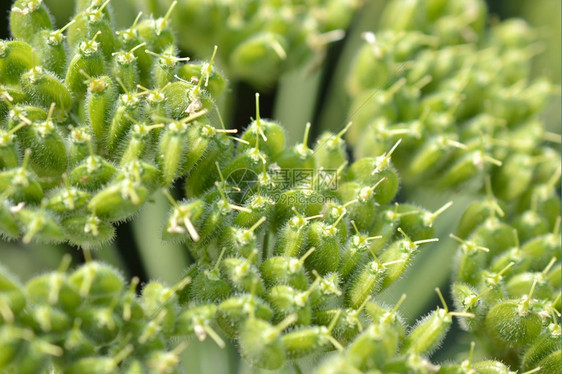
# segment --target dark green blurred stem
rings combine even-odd
[[[362,44],[361,33],[365,31],[372,31],[377,29],[379,15],[386,2],[385,0],[374,0],[367,3],[364,8],[357,13],[356,17],[347,33],[345,45],[343,46],[337,67],[333,71],[331,83],[326,89],[326,98],[322,101],[318,117],[318,126],[319,132],[326,131],[332,131],[336,132],[342,129],[349,121],[353,121],[353,118],[348,118],[349,100],[345,86],[346,79],[352,62],[359,47]]]

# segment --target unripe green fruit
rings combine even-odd
[[[496,304],[488,313],[486,317],[486,327],[488,335],[498,342],[508,346],[518,347],[526,345],[534,341],[541,331],[542,325],[541,319],[537,313],[529,309],[523,301],[509,300]]]
[[[44,29],[51,30],[52,28],[52,24],[50,15],[47,9],[43,4],[42,0],[18,0],[13,3],[10,14],[10,30],[14,38],[28,42],[32,42],[34,35]]]

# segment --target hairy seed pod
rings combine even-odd
[[[515,300],[509,300],[503,301],[495,305],[488,313],[486,317],[486,327],[488,335],[497,342],[508,346],[517,347],[526,345],[534,341],[541,331],[542,325],[541,319],[537,313],[529,308],[529,299],[525,297],[519,301]]]
[[[249,317],[253,310],[254,316],[270,323],[273,317],[273,312],[269,306],[262,300],[251,295],[243,295],[236,297],[232,297],[224,301],[218,305],[216,319],[217,323],[226,334],[232,338],[239,336],[241,326],[242,326]]]
[[[258,269],[251,263],[254,261],[254,257],[258,254],[256,250],[247,259],[243,258],[226,258],[221,264],[221,272],[224,276],[226,280],[235,291],[248,293],[251,292],[257,296],[262,296],[264,292],[264,287]]]
[[[34,67],[39,63],[39,59],[36,53],[30,45],[22,41],[17,41],[0,41],[0,79],[3,84],[18,84],[22,75]]]
[[[474,315],[466,313],[449,312],[442,295],[438,289],[436,289],[445,308],[439,308],[418,322],[417,326],[408,334],[401,347],[401,352],[412,354],[429,354],[437,348],[444,338],[451,325],[453,315],[465,316],[469,317]]]
[[[339,222],[337,220],[334,224],[328,225],[323,222],[317,221],[312,223],[311,224],[307,234],[307,245],[309,248],[313,247],[317,249],[306,259],[305,264],[310,271],[314,269],[322,275],[338,270],[340,251],[339,245],[338,230],[336,227]],[[343,218],[343,214],[340,218]]]
[[[287,356],[290,359],[296,359],[304,357],[322,348],[327,348],[330,344],[339,351],[343,351],[343,347],[341,345],[331,334],[341,313],[337,313],[328,327],[323,326],[317,327],[319,326],[306,327],[288,332],[282,336],[282,342],[285,347]]]
[[[3,267],[0,267],[0,321],[2,321],[4,326],[9,326],[14,322],[15,318],[24,308],[27,302],[26,296],[22,287]]]
[[[61,222],[64,227],[65,233],[71,244],[84,248],[95,248],[103,246],[112,241],[115,236],[115,227],[106,221],[103,221],[95,215],[91,215],[87,216],[82,216],[68,217]]]
[[[37,209],[29,208],[24,208],[17,210],[16,215],[18,221],[22,227],[24,234],[22,240],[24,244],[28,244],[33,240],[40,242],[60,242],[64,239],[63,230],[57,218],[49,212],[45,210],[45,200],[41,208]]]
[[[112,222],[126,219],[139,210],[141,205],[145,202],[148,196],[148,190],[137,180],[133,180],[126,178],[116,183],[110,184],[98,192],[93,196],[88,204],[88,209],[93,213],[103,219]]]
[[[69,180],[70,184],[87,191],[95,191],[112,179],[116,172],[116,167],[101,157],[94,154],[92,149],[91,151],[91,155],[73,169],[69,175]]]
[[[96,144],[100,145],[106,138],[108,127],[112,117],[112,113],[117,99],[117,91],[112,79],[108,76],[101,76],[101,77],[89,79],[88,90],[86,107],[88,120],[93,134],[96,139]]]
[[[12,6],[10,14],[10,30],[14,38],[28,42],[32,41],[35,34],[45,29],[52,30],[52,23],[50,15],[42,0],[16,0]]]
[[[84,82],[83,75],[85,72],[87,76],[96,77],[104,75],[105,71],[104,58],[100,50],[100,43],[95,40],[100,34],[96,33],[91,40],[81,42],[77,49],[75,54],[69,63],[65,78],[65,84],[70,90],[74,96],[75,99],[83,98],[86,93],[88,88]]]
[[[69,277],[69,282],[78,290],[79,294],[82,298],[88,297],[92,305],[109,305],[113,297],[119,294],[122,290],[124,286],[123,276],[118,271],[107,265],[95,262],[90,262],[75,270]]]
[[[298,290],[305,290],[308,286],[308,279],[304,270],[304,263],[308,257],[316,248],[310,248],[303,256],[298,259],[290,257],[271,257],[261,263],[260,271],[266,287],[270,287],[279,284],[286,284]]]
[[[65,119],[72,106],[72,101],[70,92],[62,82],[58,78],[46,71],[40,66],[36,66],[21,76],[21,83],[23,91],[31,98],[33,103],[46,108],[51,106],[53,102],[55,110],[53,114],[55,118]]]
[[[540,362],[552,353],[560,349],[560,326],[555,324],[550,324],[546,330],[534,341],[526,351],[523,357],[522,356],[521,366],[523,370],[530,370],[539,367],[543,368],[544,367],[538,363]]]
[[[205,210],[205,203],[201,200],[197,200],[179,205],[169,195],[169,199],[174,202],[174,208],[171,213],[170,217],[165,225],[162,237],[166,240],[177,240],[184,241],[189,237],[194,243],[200,240],[197,227],[201,224]]]
[[[252,364],[262,368],[272,370],[279,369],[285,363],[285,346],[280,335],[284,329],[290,325],[296,320],[296,316],[291,315],[274,327],[269,323],[251,316],[242,326],[240,333],[239,339],[241,355]]]
[[[0,236],[4,239],[14,239],[18,238],[20,233],[20,229],[13,210],[15,207],[11,204],[7,198],[3,198],[11,191],[7,190],[1,195],[0,204]]]
[[[9,189],[9,196],[14,202],[35,203],[39,203],[43,198],[43,190],[36,178],[31,172],[27,170],[31,154],[31,150],[27,148],[21,167],[9,169],[8,170],[0,172],[0,193],[5,193]]]

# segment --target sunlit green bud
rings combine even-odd
[[[201,269],[197,275],[194,278],[188,289],[188,294],[189,300],[198,303],[219,302],[231,296],[231,288],[225,280],[221,279],[220,263],[224,254],[224,249],[215,265],[212,269],[204,270]]]
[[[405,239],[395,241],[379,256],[379,260],[383,263],[385,270],[385,275],[382,284],[382,289],[385,289],[400,277],[409,265],[415,255],[417,254],[419,245],[425,243],[438,241],[438,238],[413,241],[399,228],[398,229],[405,238]]]
[[[321,349],[330,348],[332,346],[341,352],[343,349],[342,345],[331,335],[334,328],[341,314],[337,313],[328,327],[320,326],[306,327],[288,332],[282,336],[282,342],[285,347],[287,356],[290,359],[296,359],[307,356]]]
[[[264,120],[260,119],[259,104],[259,94],[256,93],[256,118],[248,127],[241,136],[241,139],[246,141],[248,143],[240,143],[237,149],[237,153],[241,153],[250,148],[258,148],[270,158],[275,158],[285,147],[285,133],[283,128],[279,124],[272,121]]]
[[[283,330],[294,322],[298,318],[294,315],[291,315],[277,325],[274,326],[267,322],[256,318],[252,316],[245,321],[240,330],[240,334],[239,339],[241,356],[247,360],[252,364],[261,368],[272,370],[278,369],[283,366],[285,359],[285,345],[280,336]]]
[[[155,337],[158,339],[158,334],[161,330],[167,333],[174,329],[176,310],[179,296],[192,281],[191,276],[187,275],[172,287],[168,287],[161,283],[156,281],[151,281],[143,288],[141,304],[146,314],[150,316],[157,316],[152,324],[146,326],[142,326],[142,334],[139,338],[139,343],[143,344]]]
[[[480,271],[484,269],[489,259],[488,255],[489,249],[479,245],[471,241],[466,241],[452,234],[450,236],[461,244],[456,267],[456,279],[461,282],[476,286],[480,281]],[[496,271],[500,271],[499,267]]]
[[[69,180],[71,185],[78,187],[87,191],[95,191],[112,179],[116,172],[116,168],[110,163],[106,161],[101,157],[96,155],[91,150],[91,155],[73,169],[69,175]]]
[[[267,88],[271,87],[275,80],[281,73],[283,64],[287,58],[287,41],[284,36],[276,33],[268,32],[258,32],[248,38],[236,46],[230,55],[229,64],[233,74],[255,85]]]
[[[257,238],[255,232],[266,221],[266,217],[262,217],[258,221],[248,228],[234,226],[230,226],[226,228],[218,245],[225,245],[229,254],[234,255],[239,255],[248,258],[253,255],[254,250],[257,248]]]
[[[535,282],[534,290],[533,294],[535,298],[543,300],[553,300],[555,296],[547,280],[547,275],[557,259],[554,257],[542,272],[523,272],[515,274],[507,280],[505,287],[508,297],[513,298],[517,298],[522,297],[527,294]]]
[[[492,179],[492,185],[494,190],[494,194],[504,201],[512,201],[528,190],[530,184],[533,176],[533,164],[531,156],[517,153],[519,154],[514,154],[505,161],[497,173],[495,173]],[[513,175],[517,175],[517,178],[513,178]]]
[[[548,327],[531,345],[526,351],[522,359],[521,366],[523,370],[530,370],[540,366],[543,367],[538,363],[540,362],[552,353],[560,349],[560,325],[552,323]]]
[[[111,53],[118,49],[118,40],[113,29],[108,7],[110,0],[107,0],[102,3],[93,4],[83,11],[77,13],[73,19],[75,21],[69,28],[67,34],[68,42],[71,49],[75,49],[83,41],[93,37],[99,33],[100,48],[106,61],[111,60]]]
[[[356,367],[363,370],[372,369],[376,367],[381,367],[388,360],[394,356],[398,348],[399,338],[398,333],[391,327],[379,324],[371,324],[351,343],[346,354],[348,361]]]
[[[187,343],[181,343],[172,350],[170,351],[155,351],[149,355],[146,366],[155,372],[162,373],[175,373],[181,362],[181,352],[187,347]],[[138,370],[142,370],[140,366]]]
[[[0,79],[3,84],[18,84],[22,74],[31,69],[39,63],[39,59],[36,53],[30,45],[22,41],[17,41],[0,41]]]
[[[3,267],[0,267],[0,320],[5,325],[12,324],[21,311],[23,310],[27,303],[26,296],[22,287]],[[2,361],[0,358],[0,364]]]
[[[24,340],[31,340],[35,337],[32,331],[28,329],[15,326],[12,324],[3,324],[0,328],[0,368],[4,369],[14,362],[18,353],[24,346]]]
[[[440,188],[451,188],[478,176],[486,172],[489,168],[491,163],[497,166],[501,166],[502,163],[488,155],[482,150],[468,150],[463,152],[461,157],[460,157],[453,163],[450,168],[443,173],[437,185]]]
[[[347,79],[347,89],[350,94],[356,96],[367,90],[380,88],[387,83],[391,72],[389,57],[385,41],[380,41],[374,33],[366,33],[362,35],[366,42],[366,44],[362,46],[357,55],[353,64],[353,74]]]
[[[472,365],[472,369],[476,370],[478,373],[489,374],[507,374],[512,373],[508,366],[499,361],[489,360],[477,362]]]
[[[401,352],[413,354],[429,354],[439,346],[443,340],[452,323],[452,316],[457,315],[457,316],[474,317],[469,313],[449,312],[446,304],[439,290],[440,289],[436,289],[443,304],[444,308],[439,308],[422,319],[412,331],[408,334],[401,347]]]
[[[490,309],[486,317],[486,332],[493,340],[503,345],[514,347],[520,347],[532,343],[537,337],[541,331],[542,327],[542,321],[540,316],[531,308],[530,303],[533,291],[533,287],[530,293],[518,300],[508,300],[500,302]]]
[[[91,194],[69,185],[68,178],[63,174],[63,179],[65,182],[65,187],[55,190],[50,196],[46,208],[62,216],[74,213],[80,210],[86,206],[91,196]]]
[[[111,222],[124,220],[139,210],[141,206],[146,200],[148,196],[148,191],[145,187],[141,185],[140,180],[132,180],[127,178],[115,183],[109,185],[94,195],[88,204],[88,209],[96,215],[103,219],[107,220]]]
[[[314,148],[314,155],[315,165],[317,169],[338,169],[343,164],[347,162],[347,156],[345,148],[345,142],[342,137],[352,124],[350,122],[346,127],[337,134],[326,132],[320,136]]]
[[[82,298],[87,298],[92,305],[107,305],[111,304],[111,300],[119,294],[124,289],[124,283],[122,275],[116,270],[110,266],[99,262],[89,262],[75,270],[69,277],[69,282],[78,290],[79,294]]]
[[[122,361],[134,351],[134,348],[132,344],[128,344],[113,356],[95,356],[82,358],[71,364],[65,371],[69,374],[97,374],[115,372]]]
[[[52,29],[52,24],[50,15],[42,0],[18,0],[13,3],[10,14],[10,30],[14,38],[28,42],[32,41],[36,33],[37,33],[44,29]]]
[[[395,31],[410,30],[425,30],[426,26],[425,20],[426,16],[426,9],[425,2],[421,1],[393,0],[388,3],[385,7],[381,17],[382,22],[381,27],[383,29],[390,29]]]
[[[69,63],[65,78],[65,84],[70,90],[74,96],[75,99],[83,98],[88,88],[84,80],[83,72],[92,77],[97,77],[105,74],[104,58],[100,50],[100,43],[96,41],[97,37],[101,34],[96,33],[91,40],[81,42],[76,51],[77,52]]]
[[[16,216],[23,228],[24,235],[22,239],[23,243],[27,244],[34,240],[40,242],[61,242],[64,238],[63,233],[63,229],[57,219],[43,207],[39,209],[32,209],[20,206],[21,209],[17,209],[15,213]]]
[[[218,163],[221,169],[230,161],[234,152],[234,143],[225,133],[217,133],[210,141],[205,153],[205,157],[199,160],[189,172],[189,176],[186,180],[185,186],[186,196],[190,197],[201,196],[204,192],[209,190],[220,177],[216,164]]]
[[[560,222],[559,218],[555,224],[553,233],[544,234],[534,238],[525,243],[521,249],[521,257],[524,262],[529,261],[527,268],[524,270],[542,270],[552,257],[560,258],[560,240],[559,236]]]
[[[105,140],[109,124],[112,117],[112,113],[117,99],[117,90],[111,78],[107,76],[103,76],[90,79],[88,85],[88,94],[86,106],[87,114],[89,123],[98,145]]]
[[[23,91],[31,98],[33,103],[46,108],[51,106],[53,102],[55,105],[55,112],[53,113],[56,118],[66,118],[68,112],[71,108],[73,103],[70,92],[62,82],[58,78],[46,71],[40,66],[36,66],[21,76],[21,83]]]
[[[112,53],[112,77],[116,80],[120,80],[123,85],[123,89],[130,91],[136,88],[137,82],[139,81],[138,70],[136,64],[136,59],[134,52],[136,49],[143,48],[145,43],[141,43],[128,51],[120,51]]]
[[[299,143],[292,147],[284,149],[274,160],[281,169],[313,169],[314,165],[313,150],[308,147],[308,140],[311,124],[307,122],[304,138],[302,143]]]
[[[14,239],[18,238],[20,233],[20,229],[13,210],[15,207],[3,196],[7,196],[10,190],[4,192],[0,197],[1,202],[0,205],[0,237],[7,239]]]
[[[181,164],[187,150],[187,145],[184,138],[186,134],[188,123],[206,114],[207,110],[203,110],[185,118],[178,122],[174,121],[168,124],[161,137],[159,142],[156,160],[160,167],[165,185],[169,185],[177,175],[179,173]]]
[[[398,191],[399,186],[399,182],[397,174],[392,166],[390,162],[392,154],[401,141],[397,141],[391,150],[376,158],[363,158],[356,161],[350,166],[347,176],[347,180],[353,180],[368,186],[373,186],[380,182],[376,189],[376,193],[374,197],[375,201],[379,204],[387,204],[393,200]]]
[[[148,48],[155,53],[161,53],[169,47],[175,45],[175,39],[171,29],[169,19],[177,2],[172,2],[165,16],[161,18],[155,19],[152,18],[144,20],[138,23],[135,28],[138,32],[140,37],[147,42]]]
[[[515,237],[513,234],[513,228],[492,215],[492,216],[484,221],[472,234],[469,239],[478,245],[489,249],[489,256],[492,258],[510,248],[516,245]],[[551,259],[547,258],[547,263]],[[546,264],[540,266],[545,266]]]
[[[221,274],[223,274],[224,278],[236,292],[250,293],[251,292],[257,296],[263,295],[264,289],[263,283],[261,279],[259,271],[252,263],[257,253],[257,249],[247,258],[226,258],[221,264]]]
[[[69,161],[69,165],[71,168],[82,162],[91,154],[90,149],[90,145],[92,141],[91,130],[90,126],[86,126],[76,127],[68,126],[69,132],[66,139],[67,141],[67,150]]]
[[[344,215],[341,215],[339,219],[333,224],[328,225],[321,221],[317,221],[310,224],[307,235],[307,248],[315,247],[315,251],[307,258],[305,262],[306,268],[310,271],[315,270],[322,275],[338,270],[340,251],[340,243],[337,225]]]
[[[0,190],[3,194],[8,190],[10,198],[15,202],[34,203],[39,203],[43,197],[43,191],[35,176],[31,172],[27,170],[31,154],[31,150],[27,149],[21,166],[17,168],[9,169],[0,173]]]
[[[460,219],[457,229],[458,236],[463,239],[466,238],[489,217],[496,215],[500,217],[504,217],[504,204],[495,198],[492,192],[490,180],[488,178],[486,182],[487,199],[472,202],[466,209]]]
[[[306,259],[316,248],[311,248],[299,259],[288,257],[271,257],[261,263],[260,271],[266,287],[270,287],[279,284],[285,284],[299,290],[305,290],[308,285],[308,279],[304,270],[304,263]]]
[[[315,309],[323,309],[339,305],[343,293],[340,286],[339,274],[336,272],[329,273],[322,277],[316,270],[312,270],[313,275],[319,280],[318,286],[312,289],[313,291],[310,295],[310,302]]]
[[[62,28],[55,31],[45,29],[38,32],[34,37],[32,44],[41,62],[41,65],[44,69],[53,73],[59,78],[64,78],[67,64],[67,56],[64,41],[65,37],[62,33],[71,25],[72,21]]]
[[[168,220],[164,228],[163,235],[163,239],[168,240],[174,240],[185,241],[188,237],[194,242],[200,241],[200,236],[196,227],[201,225],[204,213],[205,213],[205,203],[201,200],[196,200],[186,203],[178,204],[172,199],[174,207]]]
[[[210,65],[205,62],[197,62],[193,63],[191,62],[180,66],[177,70],[177,75],[184,80],[191,82],[195,82],[201,79],[201,72],[204,70],[211,69],[208,78],[208,82],[203,83],[205,90],[208,91],[211,96],[215,98],[220,96],[225,90],[227,83],[226,77],[217,70],[214,65]]]
[[[353,274],[352,279],[348,282],[349,286],[345,293],[346,297],[346,303],[349,307],[357,309],[358,308],[375,293],[380,289],[384,278],[385,268],[386,264],[381,264],[376,258],[375,260],[367,263],[355,273]]]
[[[66,218],[62,222],[66,236],[71,244],[84,248],[95,248],[106,245],[114,239],[115,235],[115,228],[108,221],[103,221],[95,215],[90,215],[88,216],[78,216]]]
[[[265,217],[266,218],[271,217],[275,202],[271,199],[258,194],[247,197],[246,203],[244,206],[245,209],[240,210],[234,219],[233,224],[245,228],[250,228],[260,221]],[[260,230],[265,229],[268,225],[260,226]]]
[[[333,309],[327,309],[314,312],[313,317],[313,323],[321,325],[328,326],[338,313],[341,313],[333,330],[333,334],[336,339],[345,346],[351,343],[359,333],[363,332],[362,318],[360,318],[360,314],[370,298],[367,298],[362,305],[357,308],[350,308],[343,310],[337,308]]]
[[[265,321],[272,321],[273,313],[270,307],[264,302],[262,300],[251,295],[242,295],[244,296],[232,297],[224,301],[218,305],[216,317],[217,323],[221,328],[229,337],[234,338],[239,335],[240,328],[253,313],[258,318]]]
[[[78,292],[68,280],[65,273],[66,269],[70,263],[70,257],[65,256],[57,272],[52,272],[42,275],[37,276],[28,281],[26,285],[26,293],[29,301],[35,304],[58,306],[63,310],[68,311],[74,311],[80,305],[82,301]]]
[[[496,43],[507,48],[524,48],[536,40],[537,34],[524,19],[517,18],[509,19],[496,24],[491,30],[491,37],[495,43]]]
[[[407,204],[399,204],[397,211],[401,216],[399,225],[412,240],[419,240],[428,239],[434,236],[434,220],[454,203],[450,201],[434,212],[430,212],[422,208]]]
[[[379,236],[369,237],[362,235],[357,228],[354,221],[350,221],[356,230],[356,234],[350,237],[345,245],[341,254],[341,259],[338,271],[339,274],[342,279],[347,280],[350,275],[357,269],[357,267],[364,264],[366,259],[366,253],[372,250],[370,241],[383,239]]]

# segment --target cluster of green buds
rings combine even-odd
[[[194,333],[178,306],[177,293],[191,280],[188,276],[171,288],[154,281],[143,286],[142,295],[137,297],[138,278],[134,278],[127,287],[120,272],[107,265],[91,261],[69,273],[70,256],[66,255],[58,270],[34,277],[23,286],[6,271],[0,268],[0,371],[35,374],[54,371],[68,373],[175,373],[180,360],[179,355],[187,346],[186,338]]]
[[[418,1],[392,0],[381,16],[382,24],[378,33],[363,33],[365,42],[358,52],[347,80],[348,91],[352,98],[350,114],[355,126],[348,134],[348,141],[353,145],[356,157],[370,156],[378,153],[400,138],[404,140],[393,159],[406,189],[431,181],[431,185],[443,189],[453,189],[459,186],[483,186],[485,175],[496,172],[502,164],[507,165],[492,182],[495,193],[502,199],[514,199],[529,188],[534,169],[548,169],[551,176],[560,164],[559,152],[551,148],[548,143],[560,143],[559,135],[547,132],[538,114],[555,91],[555,87],[546,79],[531,79],[532,56],[542,51],[538,33],[522,20],[514,19],[496,22],[486,29],[487,11],[484,0],[438,1]],[[521,178],[513,178],[514,170],[521,174]]]
[[[529,370],[541,366],[541,373],[557,373],[561,365],[560,334],[560,280],[561,276],[560,263],[561,244],[560,237],[560,199],[555,187],[560,181],[560,171],[551,177],[549,182],[535,184],[521,199],[507,203],[493,196],[489,181],[487,198],[472,203],[461,217],[457,232],[458,236],[452,235],[460,244],[452,293],[458,310],[475,314],[475,318],[463,320],[462,326],[476,337],[487,354],[499,358],[513,369]]]
[[[177,178],[191,171],[203,154],[219,160],[226,140],[225,131],[212,128],[209,118],[214,107],[214,100],[225,87],[225,79],[212,68],[212,63],[181,63],[186,59],[177,57],[174,39],[166,19],[137,19],[130,28],[116,32],[111,23],[109,1],[79,1],[76,15],[64,28],[53,31],[50,14],[40,0],[18,0],[12,6],[10,25],[14,40],[0,42],[0,196],[0,234],[7,239],[23,237],[23,241],[66,242],[83,247],[98,247],[114,237],[113,223],[126,220],[138,211],[155,190],[168,186]]]
[[[355,10],[361,5],[362,0],[282,1],[265,1],[255,0],[234,2],[227,0],[179,0],[151,1],[145,0],[142,9],[149,13],[162,15],[167,12],[179,34],[187,36],[178,40],[179,47],[188,52],[202,58],[210,53],[209,46],[218,45],[221,52],[218,60],[220,66],[226,70],[229,78],[247,81],[255,87],[265,89],[270,88],[279,78],[282,73],[302,64],[314,56],[318,59],[322,58],[327,44],[342,38]]]

